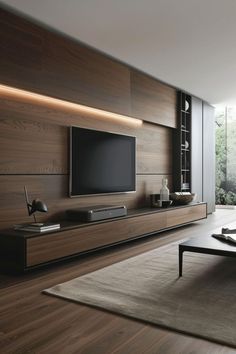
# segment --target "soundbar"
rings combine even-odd
[[[123,206],[100,205],[96,205],[98,206],[93,206],[82,208],[75,209],[71,209],[66,211],[66,215],[68,220],[77,221],[90,222],[103,220],[113,218],[125,216],[127,215],[127,210],[126,206],[122,205]]]

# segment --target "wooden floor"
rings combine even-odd
[[[51,267],[34,273],[21,276],[12,276],[0,275],[1,284],[0,293],[0,353],[4,354],[13,353],[31,353],[68,354],[72,353],[95,354],[166,354],[225,354],[236,353],[235,349],[220,345],[200,339],[170,331],[113,314],[53,297],[41,294],[42,290],[64,281],[72,279],[81,275],[174,241],[204,233],[208,234],[216,228],[236,220],[236,210],[219,210],[206,220],[158,235],[126,244],[85,256],[65,264]]]

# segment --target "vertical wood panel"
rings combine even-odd
[[[167,126],[174,128],[177,128],[177,118],[176,107],[177,93],[175,89],[152,78],[140,72],[131,69],[131,89],[132,111],[132,115],[150,122]]]
[[[137,139],[137,172],[140,173],[163,174],[172,174],[172,129],[170,129],[152,124],[144,123],[142,129],[136,129]]]

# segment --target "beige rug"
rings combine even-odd
[[[184,260],[183,277],[178,279],[178,244],[172,244],[137,256],[59,285],[53,287],[43,292],[74,301],[102,308],[117,313],[158,325],[236,347],[236,259],[230,258],[184,252]]]

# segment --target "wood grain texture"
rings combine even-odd
[[[51,96],[65,99],[73,102],[77,102],[89,106],[99,108],[109,111],[126,115],[130,115],[130,72],[128,67],[100,53],[77,42],[53,33],[47,32],[45,41],[46,53],[44,57],[43,78],[42,91]]]
[[[173,169],[172,162],[173,145],[172,138],[172,130],[167,128],[152,124],[144,123],[142,129],[137,129],[134,133],[137,137],[137,172],[142,174],[146,173],[155,174],[172,174]]]
[[[79,42],[50,31],[34,24],[27,20],[1,9],[0,14],[1,28],[0,47],[1,51],[0,66],[0,82],[35,92],[102,109],[128,115],[130,114],[130,72],[128,67],[110,58],[94,49],[88,47]]]
[[[0,62],[0,82],[31,91],[109,111],[136,117],[154,123],[176,128],[176,89],[160,82],[109,57],[102,53],[68,37],[48,30],[0,8],[1,33],[0,42],[1,55]]]
[[[33,218],[28,216],[24,196],[24,185],[27,185],[30,200],[39,198],[47,204],[48,208],[48,213],[36,213],[37,221],[59,221],[65,219],[65,210],[67,209],[97,205],[125,205],[130,209],[141,207],[149,206],[150,202],[149,195],[153,193],[159,193],[161,186],[162,175],[137,175],[137,193],[118,194],[101,196],[74,198],[68,198],[68,175],[32,175],[12,176],[4,175],[0,177],[0,229],[11,228],[13,224],[31,222]],[[169,175],[169,185],[171,189],[172,179]]]
[[[170,211],[167,215],[167,227],[171,227],[179,223],[180,224],[188,223],[188,222],[204,218],[206,218],[206,205],[204,204],[205,205],[199,204],[201,205],[190,206],[192,207],[176,210]]]
[[[38,215],[40,220],[60,217],[66,208],[79,205],[114,204],[114,203],[125,204],[130,208],[149,205],[149,194],[159,192],[161,185],[162,176],[168,175],[170,189],[172,189],[172,161],[171,157],[172,147],[172,133],[169,129],[144,123],[141,129],[123,125],[89,116],[81,116],[74,112],[62,111],[55,107],[49,107],[41,104],[33,105],[29,102],[24,102],[3,97],[0,101],[2,109],[0,120],[1,132],[0,146],[3,153],[0,158],[0,173],[6,175],[0,177],[1,181],[0,187],[1,191],[1,205],[0,228],[7,227],[18,222],[29,221],[26,212],[23,193],[23,186],[27,185],[32,198],[38,197],[45,200],[49,208],[49,213]],[[68,138],[68,128],[70,124],[91,128],[107,130],[123,134],[136,135],[137,141],[137,193],[88,198],[81,198],[72,200],[68,198],[68,176],[27,176],[27,174],[54,174],[63,173],[68,174],[69,143]],[[26,176],[7,176],[7,174],[23,174]]]
[[[26,240],[26,265],[31,266],[68,256],[121,241],[131,238],[161,230],[166,227],[166,214],[164,211],[163,213],[144,215],[136,217],[113,221],[108,221],[104,223],[93,225],[89,225],[77,229],[51,234],[30,238]]]
[[[0,174],[68,174],[68,159],[69,153],[68,149],[69,143],[69,135],[68,128],[57,125],[43,123],[39,121],[18,119],[11,115],[11,117],[7,119],[0,118],[0,150],[5,153],[0,156]]]
[[[15,223],[27,222],[31,220],[27,215],[22,186],[27,185],[31,199],[38,197],[47,203],[49,210],[47,214],[37,215],[41,221],[62,219],[67,208],[100,204],[125,204],[129,208],[146,207],[149,203],[149,194],[159,192],[162,177],[168,176],[170,190],[172,190],[172,129],[144,122],[142,126],[135,128],[128,123],[102,117],[98,118],[93,114],[79,114],[76,110],[59,107],[54,103],[35,102],[32,98],[26,100],[1,93],[0,102],[1,107],[0,124],[0,148],[2,152],[0,159],[0,228],[10,227]],[[130,68],[82,44],[41,27],[5,10],[0,8],[1,31],[0,36],[0,82],[17,87],[93,106],[120,113],[131,114],[130,107],[131,103]],[[137,192],[133,194],[125,194],[73,199],[68,198],[68,171],[69,151],[68,128],[71,125],[137,136]],[[167,102],[170,98],[168,85],[167,87]],[[164,95],[166,90],[161,85],[161,90]],[[145,103],[150,104],[149,99]]]
[[[122,354],[168,354],[172,353],[191,354],[231,354],[235,353],[235,349],[172,331],[153,326],[127,318],[86,306],[70,302],[54,297],[43,295],[42,290],[123,260],[156,248],[168,243],[203,234],[209,233],[227,223],[235,221],[235,210],[219,210],[214,214],[210,215],[208,219],[177,230],[168,231],[163,235],[155,236],[103,251],[48,269],[43,269],[39,272],[17,276],[0,275],[0,296],[1,330],[0,340],[2,353],[56,353],[61,354],[84,353],[109,354],[113,353]]]
[[[172,174],[172,130],[167,128],[147,123],[143,123],[142,127],[137,128],[107,119],[101,119],[88,114],[86,115],[81,115],[70,110],[62,110],[57,107],[40,103],[36,104],[32,104],[30,100],[26,102],[18,99],[2,95],[0,102],[2,110],[0,121],[0,145],[5,153],[0,158],[0,174],[11,173],[17,174],[20,173],[68,173],[69,142],[68,137],[70,125],[75,125],[83,127],[111,131],[117,133],[132,135],[137,137],[137,173]],[[37,164],[33,163],[36,156],[39,163]],[[17,160],[13,157],[18,156]]]
[[[151,122],[171,127],[173,128],[177,128],[177,118],[176,107],[177,93],[175,89],[152,78],[142,73],[132,69],[131,74],[131,89],[132,111],[132,116]]]
[[[35,86],[40,84],[41,79],[40,78],[42,72],[43,66],[44,40],[44,30],[38,26],[30,22],[29,21],[1,8],[0,9],[0,23],[1,27],[0,36],[0,50],[1,54],[0,59],[0,82],[3,83],[32,90]]]

